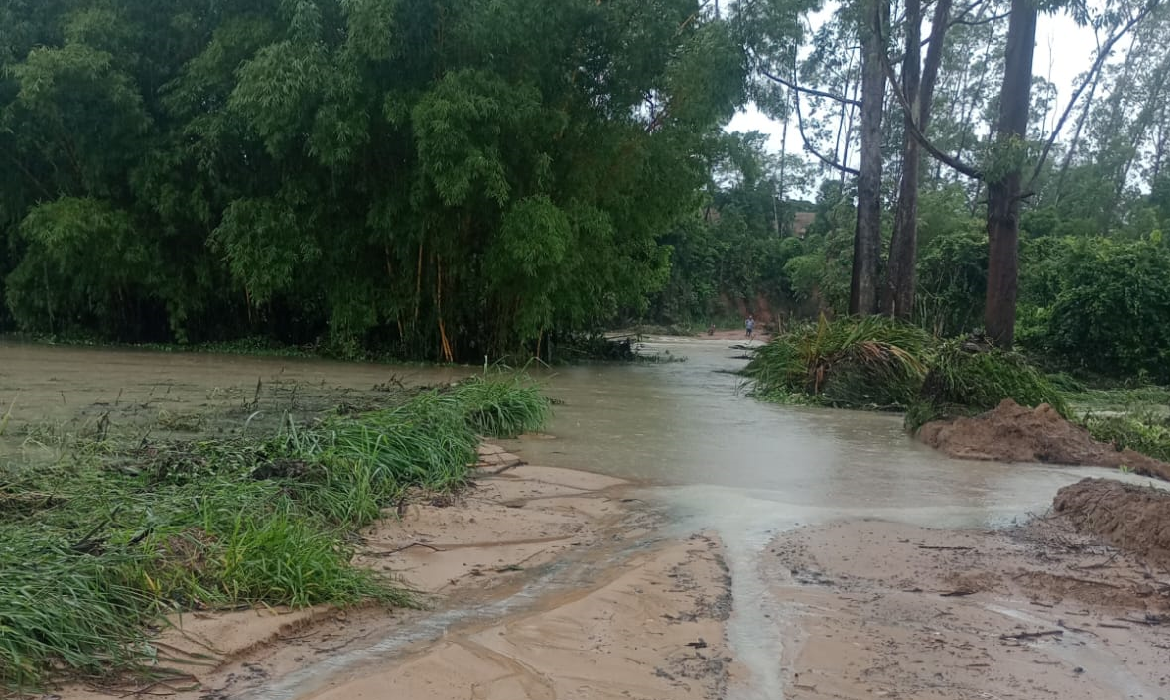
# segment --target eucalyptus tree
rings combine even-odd
[[[998,346],[1011,347],[1014,339],[1018,282],[1018,243],[1021,200],[1037,182],[1057,137],[1092,77],[1106,62],[1115,44],[1156,9],[1161,0],[1148,0],[1136,7],[1106,8],[1104,13],[1110,27],[1109,38],[1098,48],[1092,69],[1076,90],[1047,138],[1034,155],[1029,153],[1028,129],[1032,100],[1033,72],[1032,68],[1037,21],[1041,7],[1033,0],[1011,0],[1004,53],[1003,76],[1000,88],[995,126],[982,163],[976,166],[941,150],[914,123],[914,111],[906,99],[902,99],[902,107],[916,138],[933,156],[967,176],[983,181],[987,187],[987,217],[989,244],[988,279],[984,321],[987,333]],[[1080,22],[1088,22],[1086,10],[1076,5],[1072,10]],[[1033,165],[1029,180],[1025,180],[1025,167]],[[1043,9],[1056,11],[1060,7],[1054,4]]]
[[[763,107],[774,116],[787,118],[791,103],[805,149],[827,167],[857,180],[857,211],[849,310],[853,314],[869,314],[877,312],[881,245],[882,120],[885,107],[886,81],[881,65],[880,26],[889,21],[889,0],[857,0],[839,5],[831,19],[812,35],[812,51],[799,61],[797,45],[760,42],[762,46],[748,45]],[[857,141],[857,167],[850,166],[853,141]],[[802,103],[807,100],[811,113],[807,125]],[[820,6],[790,7],[804,13]],[[773,97],[775,93],[785,96],[781,101]]]

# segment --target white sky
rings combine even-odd
[[[1033,67],[1034,74],[1052,82],[1058,89],[1057,104],[1053,110],[1055,120],[1064,108],[1076,85],[1076,77],[1091,66],[1095,44],[1092,29],[1080,27],[1064,13],[1055,15],[1041,15],[1039,19]],[[783,124],[776,122],[761,114],[753,107],[749,107],[734,117],[728,127],[729,131],[758,131],[769,134],[769,147],[774,153],[781,150]],[[788,124],[787,152],[797,154],[803,154],[803,147],[794,119]]]

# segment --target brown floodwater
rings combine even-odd
[[[1089,475],[1141,480],[1098,469],[969,462],[951,459],[907,437],[898,415],[764,404],[746,396],[735,371],[743,367],[742,351],[730,349],[726,340],[651,339],[642,350],[687,361],[617,365],[587,365],[544,371],[535,375],[560,402],[546,435],[514,441],[508,447],[530,463],[592,471],[640,482],[644,499],[662,512],[667,535],[716,530],[724,540],[732,576],[734,607],[728,637],[739,661],[751,670],[751,679],[728,695],[741,700],[783,697],[777,660],[783,642],[769,626],[757,624],[762,615],[781,613],[782,602],[771,600],[760,567],[761,553],[778,530],[844,518],[873,517],[931,527],[995,527],[1046,509],[1057,489]],[[135,416],[247,405],[258,385],[282,388],[269,411],[320,408],[295,397],[299,387],[340,388],[364,393],[384,383],[425,384],[454,380],[476,370],[280,358],[57,347],[0,342],[0,417],[12,406],[6,447],[28,451],[18,438],[39,424],[68,421],[131,406]],[[580,567],[563,561],[512,599],[469,611],[449,610],[396,640],[383,640],[362,653],[390,653],[403,642],[427,637],[472,616],[501,615],[539,600],[543,590],[562,589],[596,574],[597,560]],[[256,698],[295,698],[301,678],[274,682]],[[341,655],[305,673],[334,673],[346,668],[347,658]],[[620,566],[621,556],[614,556],[605,565]]]

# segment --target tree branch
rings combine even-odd
[[[818,90],[801,86],[795,83],[774,75],[763,68],[759,68],[760,72],[769,79],[775,82],[785,86],[798,92],[834,100],[838,102],[856,107],[861,107],[860,101]]]
[[[1110,36],[1098,50],[1095,61],[1078,86],[1045,144],[1037,161],[1032,175],[1026,189],[1032,189],[1040,175],[1044,165],[1057,137],[1058,137],[1081,95],[1101,69],[1111,54],[1113,48],[1119,40],[1127,34],[1141,21],[1160,4],[1161,0],[1151,0],[1119,30]]]
[[[897,98],[907,118],[905,122],[915,140],[930,154],[953,169],[971,178],[982,179],[983,174],[979,169],[964,162],[957,157],[949,155],[938,148],[929,140],[919,127],[919,121],[901,86],[887,54],[884,50],[880,52],[882,66]],[[879,32],[879,41],[885,42],[880,33],[880,27],[875,27]]]
[[[824,164],[845,173],[855,176],[855,177],[860,175],[859,171],[837,162],[833,159],[829,158],[817,151],[810,141],[805,132],[804,123],[800,102],[800,96],[798,91],[794,96],[798,121],[798,128],[806,151],[818,158]]]
[[[948,26],[962,25],[965,26],[978,26],[991,23],[992,22],[1007,18],[1010,16],[1010,12],[1006,12],[998,15],[993,15],[983,18],[971,20],[967,20],[957,19],[950,22]]]

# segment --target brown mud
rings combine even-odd
[[[1010,399],[1004,399],[995,409],[974,417],[962,417],[951,420],[927,422],[917,432],[920,440],[954,458],[992,461],[1125,468],[1137,474],[1170,480],[1170,465],[1128,449],[1119,451],[1115,446],[1094,440],[1084,428],[1071,423],[1045,403],[1033,409],[1021,406]]]
[[[1055,513],[1066,521],[1077,532],[1099,538],[1123,550],[1140,556],[1150,564],[1170,570],[1170,492],[1152,488],[1146,488],[1103,479],[1088,479],[1063,488],[1056,495],[1053,508]]]
[[[357,411],[380,407],[422,387],[455,381],[471,373],[472,369],[398,366],[344,363],[309,359],[219,355],[76,347],[51,347],[0,340],[0,457],[53,458],[81,442],[115,437],[136,442],[143,437],[183,439],[205,435],[229,436],[245,432],[270,433],[283,423],[308,421],[328,410]]]
[[[1022,528],[1006,531],[942,531],[874,521],[850,521],[785,533],[774,540],[766,568],[774,578],[773,594],[787,603],[780,624],[785,643],[782,663],[789,700],[904,698],[943,700],[974,698],[1050,698],[1096,700],[1103,698],[1162,698],[1170,693],[1170,573],[1152,572],[1143,560],[1075,534],[1061,524],[1040,520]]]

